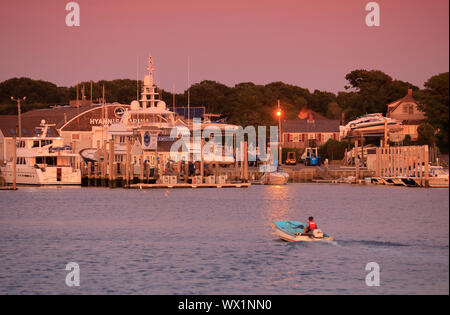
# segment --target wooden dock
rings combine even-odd
[[[0,190],[18,190],[17,186],[16,188],[15,188],[11,186],[0,186]]]
[[[250,184],[252,183],[236,183],[214,184],[185,184],[181,183],[183,184],[135,184],[129,185],[128,189],[129,188],[140,189],[163,188],[171,188],[169,189],[176,188],[247,188],[252,185]]]

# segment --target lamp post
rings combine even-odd
[[[280,105],[280,100],[278,100],[278,107],[276,113],[277,118],[278,116],[278,126],[279,132],[278,149],[279,163],[281,166],[282,154],[281,140],[282,135],[281,128],[281,121],[282,111]]]
[[[19,137],[19,142],[21,139],[22,134],[21,117],[21,101],[25,101],[26,100],[26,96],[22,97],[24,98],[19,98],[15,99],[12,95],[10,100],[18,102],[17,103],[18,109],[18,119]]]

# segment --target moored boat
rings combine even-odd
[[[42,130],[38,137],[24,137],[16,141],[16,183],[30,185],[81,185],[81,172],[76,166],[76,160],[77,154],[72,153],[72,147],[63,145],[63,139],[60,137],[50,137],[48,134],[49,125],[42,121],[40,129]],[[0,172],[7,184],[12,184],[14,181],[14,163],[12,157],[6,164],[0,167]]]
[[[285,172],[280,168],[282,167],[278,167],[276,171],[272,172],[265,172],[261,178],[261,182],[266,185],[283,185],[287,184],[289,178],[289,174]]]
[[[449,186],[449,172],[448,168],[446,169],[440,166],[432,166],[430,169],[430,173],[429,177],[428,182],[429,187],[434,188],[448,188]]]

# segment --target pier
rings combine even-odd
[[[214,187],[218,188],[227,187],[234,187],[238,188],[251,186],[250,179],[257,180],[262,176],[257,172],[249,172],[247,152],[245,150],[243,162],[228,163],[210,162],[203,161],[203,154],[201,154],[201,161],[194,161],[191,154],[191,161],[175,161],[167,160],[165,154],[156,152],[156,163],[152,164],[141,156],[132,158],[132,143],[127,138],[125,161],[114,161],[114,141],[104,141],[102,148],[98,142],[97,155],[100,161],[88,162],[81,162],[80,166],[82,177],[82,186],[91,187],[104,187],[115,188],[119,187],[130,188],[181,188]],[[243,142],[245,148],[248,142]]]

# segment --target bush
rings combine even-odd
[[[336,141],[338,140],[329,139],[326,143],[319,147],[319,154],[322,159],[336,160],[340,160],[344,158],[345,150],[348,146],[348,142],[344,141],[345,142]]]
[[[436,141],[435,130],[431,124],[427,123],[422,123],[418,128],[418,140],[417,142],[421,145],[428,145],[431,147],[435,146]]]

